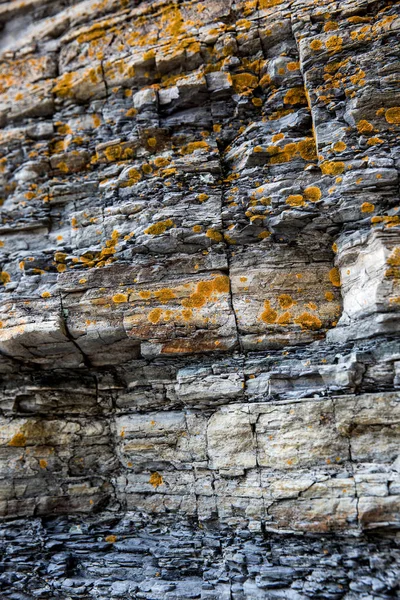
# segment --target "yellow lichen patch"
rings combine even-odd
[[[278,133],[272,136],[272,142],[275,143],[281,140],[282,139],[284,139],[285,135],[282,133]]]
[[[283,0],[258,0],[259,2],[259,9],[264,9],[271,8],[278,5],[282,4]]]
[[[0,281],[4,286],[10,282],[11,280],[10,274],[5,271],[1,271],[0,274]]]
[[[252,103],[252,104],[257,107],[258,107],[262,106],[263,102],[261,98],[256,97],[251,99]]]
[[[325,298],[328,302],[332,302],[334,299],[334,294],[335,293],[327,291],[329,292],[325,292]]]
[[[385,215],[387,216],[375,216],[371,218],[371,223],[374,224],[385,223],[385,226],[388,228],[394,227],[400,225],[400,217],[396,215],[395,216],[391,216]]]
[[[161,475],[157,472],[153,472],[150,477],[149,482],[155,489],[163,484],[163,479]]]
[[[286,204],[287,204],[294,207],[304,206],[305,204],[304,200],[302,195],[290,195],[286,200]]]
[[[305,92],[304,87],[296,87],[287,91],[283,99],[284,104],[288,104],[292,105],[299,104],[306,104],[307,100]]]
[[[196,142],[192,142],[188,144],[181,148],[180,152],[182,155],[186,155],[194,153],[197,150],[207,150],[209,147],[208,143],[204,141],[198,141]]]
[[[374,204],[368,202],[364,202],[361,206],[361,212],[366,213],[370,213],[374,211],[375,209],[375,208]]]
[[[46,469],[48,465],[47,461],[44,459],[40,459],[39,464],[41,469]]]
[[[376,136],[374,136],[369,139],[368,138],[367,144],[368,146],[372,146],[380,144],[384,142],[385,141]]]
[[[42,293],[41,296],[43,298],[50,298],[51,296],[50,292],[46,291]]]
[[[69,72],[62,75],[58,80],[55,86],[53,87],[52,92],[62,98],[72,95],[71,88],[73,81],[73,73]]]
[[[285,311],[285,312],[279,315],[276,321],[277,324],[281,325],[285,325],[289,324],[292,318],[292,316],[290,312],[289,311]]]
[[[159,235],[164,233],[169,229],[175,226],[174,222],[170,219],[165,220],[167,221],[162,221],[155,223],[147,228],[144,232],[145,234],[150,235]]]
[[[304,312],[298,316],[294,321],[294,322],[302,327],[302,329],[307,329],[316,330],[322,328],[322,322],[318,317],[307,312]]]
[[[105,541],[109,543],[115,543],[117,540],[117,536],[115,535],[109,535],[105,537]]]
[[[154,324],[158,323],[162,315],[162,311],[160,308],[156,308],[149,312],[147,319],[149,319],[147,320]]]
[[[288,294],[281,294],[278,298],[278,302],[281,308],[285,310],[291,308],[295,303],[292,297]]]
[[[340,153],[344,151],[347,147],[347,145],[342,141],[338,141],[333,145],[333,149],[336,153]]]
[[[174,299],[176,296],[173,291],[169,288],[163,288],[160,290],[158,290],[154,292],[154,296],[163,304],[168,302],[170,300]]]
[[[211,229],[208,229],[206,233],[206,237],[213,240],[217,242],[219,242],[223,241],[223,235],[219,232],[215,230]]]
[[[141,166],[143,172],[148,175],[152,173],[153,170],[150,164],[146,163]]]
[[[344,162],[338,161],[325,161],[320,165],[322,173],[328,175],[339,175],[344,172],[345,168],[345,166]]]
[[[364,119],[358,122],[357,127],[359,133],[371,133],[374,129],[373,125],[366,120]]]
[[[385,114],[385,118],[388,123],[393,124],[400,124],[400,107],[393,107],[386,110]]]
[[[182,300],[181,304],[186,308],[192,309],[193,308],[200,308],[205,305],[208,301],[212,300],[215,294],[219,294],[228,293],[230,288],[228,276],[223,275],[220,275],[211,280],[201,281],[197,283],[195,290],[189,297]]]
[[[269,300],[265,300],[264,303],[264,310],[261,315],[260,317],[263,322],[268,324],[272,324],[276,322],[278,315],[277,311],[273,309],[272,308]]]
[[[262,240],[267,238],[271,236],[271,232],[270,232],[266,230],[261,232],[260,232],[257,237]]]
[[[320,188],[316,186],[310,186],[305,189],[303,193],[306,199],[312,202],[316,202],[321,199],[322,194]]]
[[[300,69],[300,63],[296,61],[292,61],[287,64],[287,70],[291,72],[296,71]]]
[[[112,301],[115,303],[119,304],[120,303],[124,303],[128,301],[128,294],[118,293],[112,297]]]
[[[205,193],[202,193],[198,195],[197,198],[200,202],[202,202],[206,201],[209,197],[209,195]]]
[[[170,160],[170,159],[163,157],[158,157],[154,159],[154,165],[158,168],[166,167],[171,161]]]
[[[329,272],[329,279],[333,286],[335,287],[339,287],[341,286],[340,275],[338,268],[334,267]]]
[[[144,290],[139,292],[139,296],[143,299],[147,300],[151,298],[151,292],[146,290]]]
[[[337,30],[339,26],[337,22],[335,21],[328,21],[324,26],[324,28],[323,28],[325,32],[333,31]]]
[[[234,91],[237,93],[250,93],[253,89],[257,87],[259,81],[257,76],[250,73],[239,73],[241,74],[232,75],[232,80]]]
[[[26,445],[26,441],[27,441],[25,436],[22,432],[18,432],[20,433],[17,433],[13,436],[8,444],[9,446],[16,447],[23,447]]]
[[[317,39],[315,39],[310,43],[310,47],[313,51],[317,51],[322,49],[323,45],[321,40]]]
[[[326,48],[332,53],[342,50],[343,40],[341,37],[337,35],[332,35],[334,36],[329,37],[325,43]]]
[[[297,145],[297,149],[301,157],[302,158],[307,161],[313,161],[317,159],[317,153],[314,139],[311,137],[301,141]]]

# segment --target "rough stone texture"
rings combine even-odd
[[[0,597],[8,600],[116,598],[234,600],[329,598],[350,600],[400,597],[400,339],[399,76],[400,7],[390,0],[245,0],[141,0],[13,0],[0,3],[0,518]]]

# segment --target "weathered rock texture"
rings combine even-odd
[[[399,74],[400,7],[390,0],[237,0],[181,1],[87,0],[0,1],[0,177],[2,189],[0,232],[0,371],[2,375],[0,429],[1,598],[16,600],[67,598],[223,599],[392,598],[399,595],[400,457],[400,349]]]

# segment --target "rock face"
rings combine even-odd
[[[0,438],[1,598],[13,600],[76,598],[104,600],[113,598],[237,600],[331,598],[394,598],[400,591],[400,326],[399,87],[400,13],[392,0],[292,0],[175,0],[14,0],[0,3],[0,358],[1,388]]]

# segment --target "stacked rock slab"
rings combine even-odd
[[[68,0],[0,1],[0,357],[1,391],[0,435],[1,599],[22,600],[63,598],[224,599],[393,598],[400,593],[400,328],[399,85],[400,7],[390,0],[236,0]]]

